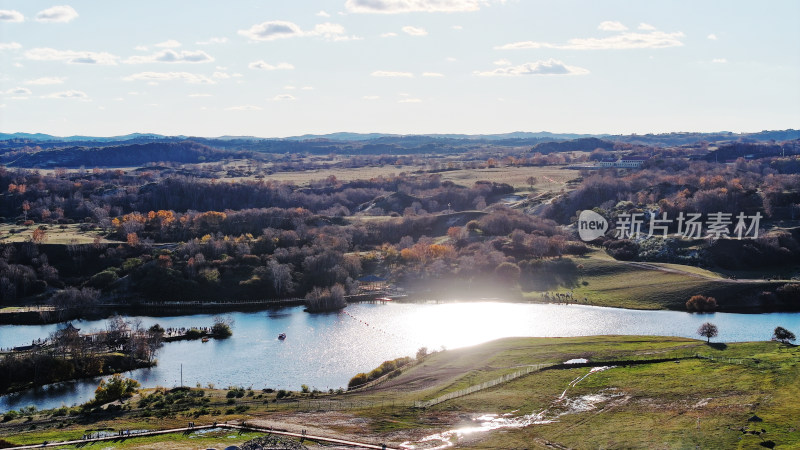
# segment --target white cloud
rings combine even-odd
[[[447,62],[456,62],[457,60],[456,58],[452,57],[446,57],[445,60]]]
[[[69,91],[58,92],[43,96],[40,98],[57,99],[73,99],[87,101],[89,100],[89,96],[84,92],[76,90],[67,90]]]
[[[255,41],[266,41],[298,36],[302,36],[303,32],[298,25],[287,21],[269,21],[254,25],[249,30],[239,30],[238,34]]]
[[[5,42],[0,42],[0,50],[11,50],[18,49],[22,47],[19,43],[15,42],[11,42],[3,43]]]
[[[223,72],[217,71],[212,74],[212,77],[218,79],[227,79],[231,78],[231,75],[225,72]]]
[[[263,108],[258,106],[252,105],[241,105],[239,106],[234,106],[226,108],[225,109],[225,110],[230,111],[253,111],[262,110]]]
[[[435,72],[425,72],[421,75],[424,77],[444,77],[445,75],[441,73]]]
[[[62,84],[66,78],[62,77],[43,77],[39,78],[25,81],[24,83],[28,85],[51,85]]]
[[[629,28],[617,21],[604,21],[599,24],[598,29],[604,31],[625,31]]]
[[[428,34],[428,33],[425,29],[412,26],[404,26],[403,28],[402,26],[402,31],[412,36],[424,36]]]
[[[313,29],[308,31],[302,30],[297,24],[286,21],[269,21],[254,25],[250,28],[246,30],[239,30],[238,34],[246,37],[253,41],[267,41],[295,37],[320,37],[327,40],[336,41],[359,39],[357,36],[349,36],[345,34],[345,30],[342,25],[328,22],[315,25]]]
[[[323,10],[321,10],[315,14],[317,15],[316,16],[328,18],[326,17],[330,17],[330,14]]]
[[[304,86],[300,89],[302,90],[309,91],[314,90],[314,87],[312,86]]]
[[[197,41],[195,44],[200,45],[223,44],[228,42],[228,38],[226,37],[213,37],[205,41]]]
[[[590,73],[587,69],[574,66],[570,66],[560,61],[551,58],[545,61],[538,61],[524,64],[517,66],[509,66],[499,67],[490,71],[474,71],[475,74],[481,76],[511,76],[534,75],[581,75]]]
[[[419,12],[469,12],[479,10],[481,5],[489,3],[485,0],[347,0],[345,6],[348,12],[355,13],[376,13],[389,14]]]
[[[455,30],[463,30],[463,26],[459,25],[453,25],[451,28]]]
[[[126,81],[145,81],[154,82],[178,80],[193,84],[215,84],[214,81],[206,76],[185,72],[141,72],[122,78]]]
[[[24,22],[24,15],[18,11],[14,10],[0,10],[0,21],[9,22]]]
[[[707,37],[707,39],[712,40],[716,40],[719,38],[714,34],[709,34]]]
[[[139,45],[139,46],[134,47],[134,50],[141,51],[148,51],[148,47],[143,45]]]
[[[544,48],[578,50],[630,49],[679,47],[684,45],[681,40],[685,35],[681,32],[667,33],[659,31],[646,33],[627,32],[603,38],[579,38],[569,39],[566,44],[555,44],[543,42],[525,41],[506,44],[494,48],[499,50],[522,49],[535,49]]]
[[[645,23],[640,23],[637,28],[638,30],[647,31],[652,31],[656,30],[656,27],[652,25]]]
[[[723,64],[728,62],[727,59],[723,58],[716,58],[712,60],[712,63],[718,63]]]
[[[282,62],[275,65],[269,64],[262,60],[252,62],[247,66],[251,69],[264,70],[270,71],[277,70],[290,70],[295,69],[293,65],[288,63]]]
[[[493,62],[494,65],[501,66],[507,66],[513,64],[507,59],[501,59]]]
[[[58,50],[50,48],[35,48],[24,53],[27,59],[39,61],[61,61],[73,64],[87,64],[110,65],[117,65],[118,56],[105,52],[80,51],[64,50]]]
[[[15,87],[17,88],[12,88],[5,91],[0,91],[0,93],[7,95],[22,96],[32,95],[32,92],[30,89],[22,87]]]
[[[376,100],[380,99],[380,97],[375,95],[369,95],[367,96],[363,96],[362,99],[367,100],[373,101]]]
[[[200,50],[196,51],[183,51],[177,52],[170,49],[166,49],[155,53],[151,55],[135,56],[130,57],[122,62],[129,64],[154,63],[160,62],[169,63],[204,63],[213,62],[215,59],[205,52]]]
[[[182,45],[179,41],[175,40],[169,40],[155,44],[154,45],[155,47],[166,48],[177,48],[182,46]]]
[[[394,37],[398,36],[398,34],[394,32],[388,32],[380,35],[380,37],[384,38],[389,37]]]
[[[297,99],[293,96],[289,94],[279,94],[272,98],[273,101],[293,101]]]
[[[398,103],[421,103],[422,101],[421,99],[417,98],[404,98],[399,100],[398,99]]]
[[[359,37],[346,35],[345,28],[341,25],[327,22],[325,23],[315,25],[314,30],[304,33],[305,36],[319,36],[327,40],[334,41],[359,40]]]
[[[408,72],[386,71],[379,71],[381,70],[372,72],[371,76],[378,77],[402,77],[411,78],[414,76],[413,73]]]
[[[212,97],[212,95],[207,93],[192,93],[194,94],[189,94],[188,97],[193,98],[199,98],[208,97]]]
[[[37,13],[36,18],[37,21],[42,22],[67,23],[78,17],[78,14],[71,6],[65,5],[55,6],[41,11]]]

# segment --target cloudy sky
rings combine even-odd
[[[109,136],[137,132],[206,136],[239,135],[274,137],[341,131],[407,133],[494,133],[516,131],[607,133],[638,133],[680,131],[751,131],[800,127],[800,2],[793,0],[758,1],[384,0],[272,0],[68,1],[0,0],[0,131]]]

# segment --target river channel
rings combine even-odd
[[[428,304],[354,304],[337,313],[309,314],[299,307],[253,312],[237,312],[224,315],[233,319],[233,336],[225,340],[167,342],[157,355],[158,365],[153,368],[136,370],[127,374],[141,382],[144,387],[177,386],[182,382],[188,386],[213,384],[217,388],[235,386],[299,390],[302,384],[325,391],[346,386],[349,379],[357,373],[371,370],[385,360],[414,355],[419,347],[432,349],[464,347],[504,337],[519,336],[549,337],[616,334],[697,337],[696,330],[702,322],[711,321],[719,327],[719,336],[714,340],[722,342],[769,340],[775,327],[782,326],[796,333],[800,332],[800,313],[737,314],[729,313],[694,314],[672,311],[643,311],[572,305],[517,304],[519,303],[483,302]],[[43,409],[82,403],[92,398],[99,378],[42,387],[0,397],[0,412],[31,405]],[[0,348],[30,344],[33,339],[46,337],[63,324],[34,326],[20,325],[0,325]],[[210,315],[187,315],[170,317],[139,317],[145,327],[157,323],[165,328],[210,326],[214,318]],[[103,330],[106,321],[75,321],[74,325],[84,332]],[[286,340],[278,340],[279,333],[286,333]]]

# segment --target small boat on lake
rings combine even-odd
[[[285,340],[286,338],[286,334],[284,333],[282,333],[278,335],[278,339],[281,340]]]
[[[209,340],[209,338],[208,337],[204,337],[200,340],[204,343],[208,342]]]

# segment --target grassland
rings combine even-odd
[[[568,182],[580,176],[577,171],[565,169],[566,165],[555,165],[553,166],[521,167],[513,167],[447,170],[435,173],[440,174],[443,180],[448,180],[460,185],[471,186],[477,181],[486,181],[511,184],[516,190],[526,190],[530,188],[527,179],[532,176],[537,178],[535,188],[538,193],[568,191],[574,187]],[[388,165],[351,168],[323,168],[304,171],[290,172],[277,172],[267,175],[263,179],[268,180],[294,183],[301,186],[310,184],[308,182],[324,179],[331,175],[335,176],[339,181],[349,181],[363,179],[368,179],[380,176],[394,176],[403,173],[411,174],[425,169],[418,165]],[[229,177],[225,176],[226,180],[233,181],[256,180],[255,176],[241,176]],[[238,160],[224,166],[228,168],[241,167],[248,167],[247,162]],[[319,164],[324,164],[328,161],[319,158],[311,160]],[[448,159],[444,158],[440,162],[446,163]]]
[[[572,258],[578,269],[575,285],[559,288],[560,292],[572,291],[574,296],[579,302],[594,305],[638,309],[665,309],[684,310],[686,301],[692,296],[698,294],[713,296],[718,300],[719,310],[746,310],[759,307],[753,301],[751,295],[763,290],[774,289],[784,283],[759,280],[728,279],[719,273],[699,268],[674,264],[628,262],[615,260],[601,250],[596,250],[584,256]],[[541,292],[525,292],[526,298],[534,301],[541,300]]]
[[[786,449],[800,445],[800,369],[800,348],[772,342],[716,344],[676,337],[601,336],[572,338],[507,338],[473,347],[434,353],[383,383],[363,391],[330,395],[318,394],[313,408],[302,408],[298,399],[310,399],[310,394],[293,393],[289,400],[275,400],[275,394],[257,393],[230,400],[224,390],[203,389],[196,406],[160,400],[158,404],[185,405],[184,409],[154,409],[154,402],[148,408],[153,416],[145,417],[138,396],[119,411],[69,415],[57,419],[46,412],[0,424],[0,438],[13,443],[31,443],[72,438],[97,429],[161,429],[185,425],[190,419],[199,424],[228,420],[239,420],[291,430],[307,428],[318,434],[397,445],[445,432],[444,438],[460,447],[493,448],[553,448],[758,448],[762,442]],[[541,363],[558,364],[572,358],[586,358],[592,363],[614,367],[590,375],[590,368],[565,366],[541,371],[424,409],[409,407],[414,400],[434,397],[499,377],[522,366]],[[194,448],[231,445],[251,438],[224,432],[213,436],[172,435],[164,438],[134,439],[90,446],[100,448]],[[447,433],[465,427],[481,427],[480,415],[499,414],[499,429],[465,433]],[[537,417],[543,422],[521,426],[524,418]],[[747,421],[757,415],[762,422]],[[646,362],[657,359],[667,362]]]
[[[118,242],[106,239],[103,233],[97,229],[84,231],[80,229],[80,224],[67,224],[63,225],[46,225],[45,238],[42,243],[47,244],[59,244],[63,245],[76,244],[109,243]],[[4,243],[23,242],[31,240],[33,232],[40,224],[29,226],[0,223],[0,243]]]

